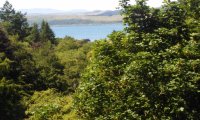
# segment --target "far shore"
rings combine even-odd
[[[73,15],[75,16],[71,15],[30,15],[32,16],[27,16],[29,24],[30,22],[30,24],[37,23],[39,24],[43,21],[41,20],[45,20],[48,21],[50,25],[55,25],[59,26],[68,25],[72,25],[89,24],[103,24],[118,23],[122,23],[122,17],[121,15],[105,16],[94,16],[78,15]]]

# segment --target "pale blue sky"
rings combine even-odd
[[[16,9],[22,9],[39,8],[48,8],[62,10],[73,10],[77,9],[94,10],[114,10],[117,6],[118,8],[118,0],[8,0],[13,6]],[[155,7],[159,7],[162,3],[163,0],[149,0],[148,3],[150,6]],[[0,0],[0,6],[2,7],[6,0]],[[135,0],[131,0],[133,1]]]

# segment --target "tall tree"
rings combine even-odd
[[[21,103],[20,101],[22,96],[21,96],[20,92],[22,92],[22,86],[20,85],[15,84],[13,77],[10,73],[12,72],[13,62],[14,57],[14,52],[13,47],[10,40],[7,37],[2,29],[0,29],[0,99],[0,107],[1,105],[0,114],[0,119],[5,120],[9,119],[18,120],[23,118],[24,116],[24,107]]]
[[[40,36],[41,41],[46,42],[46,41],[50,41],[51,43],[55,43],[55,37],[54,33],[50,27],[48,23],[49,22],[47,22],[43,20],[41,25],[41,29]]]
[[[1,21],[11,21],[12,19],[12,17],[15,13],[15,11],[12,6],[8,1],[6,1],[2,8],[0,10],[0,15]]]
[[[0,7],[0,20],[6,29],[9,35],[17,35],[19,36],[19,40],[23,40],[28,34],[27,27],[28,29],[28,25],[27,18],[24,16],[27,14],[23,14],[20,12],[16,12],[12,6],[7,0],[1,9]]]
[[[29,41],[30,41],[35,43],[40,42],[40,35],[38,25],[35,23],[34,23],[32,28],[30,32],[29,39],[28,37]]]
[[[1,65],[0,70],[1,68],[0,73],[0,79],[2,79],[4,77],[9,76],[9,75],[11,60],[9,59],[13,58],[13,51],[11,46],[11,42],[10,41],[5,34],[5,33],[2,29],[1,27],[0,29],[0,63]]]
[[[87,119],[126,119],[130,120],[153,119],[176,119],[180,120],[185,119],[200,119],[200,103],[199,105],[200,95],[199,91],[200,89],[200,48],[199,37],[196,35],[199,25],[194,26],[190,20],[196,20],[199,24],[199,20],[195,17],[196,12],[188,11],[192,13],[187,14],[189,6],[184,7],[180,1],[168,1],[160,8],[158,10],[148,7],[145,0],[137,0],[135,5],[129,4],[130,0],[122,0],[123,13],[125,17],[124,22],[127,26],[127,30],[122,32],[115,32],[106,40],[98,41],[94,47],[91,64],[89,66],[77,91],[75,102],[76,110],[81,117]],[[198,9],[198,7],[194,5],[194,9]]]
[[[120,4],[125,8],[122,10],[123,16],[124,14],[123,22],[127,25],[129,26],[127,30],[129,32],[134,31],[138,33],[145,32],[152,32],[153,30],[153,29],[157,28],[159,23],[158,18],[159,17],[155,14],[158,13],[159,9],[153,9],[149,7],[146,3],[147,0],[136,0],[136,2],[137,6],[129,6],[131,5],[127,3],[128,1],[129,0],[125,0]]]

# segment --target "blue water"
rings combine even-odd
[[[75,25],[58,26],[51,26],[51,27],[54,32],[56,37],[58,37],[62,38],[66,36],[70,36],[75,38],[78,39],[89,39],[93,41],[94,40],[102,39],[107,37],[110,33],[115,30],[116,31],[121,30],[123,29],[123,25],[120,23],[112,23],[108,24],[91,24]]]

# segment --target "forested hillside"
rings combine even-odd
[[[94,120],[144,120],[148,119],[153,120],[196,120],[200,119],[200,14],[200,0],[179,0],[175,1],[165,0],[164,5],[159,8],[151,8],[146,3],[147,0],[136,0],[136,5],[131,5],[129,0],[120,0],[121,12],[123,18],[123,22],[126,27],[123,31],[115,31],[109,35],[107,39],[99,40],[95,42],[91,42],[87,40],[77,40],[68,36],[64,38],[55,38],[54,34],[50,27],[48,22],[44,21],[40,24],[29,25],[25,14],[15,10],[7,0],[4,5],[0,10],[0,120]]]
[[[0,81],[0,120],[16,120],[29,119],[33,120],[58,119],[74,119],[75,115],[74,112],[71,112],[72,102],[73,101],[72,96],[79,83],[81,74],[86,66],[88,61],[89,56],[88,52],[90,51],[92,44],[89,40],[76,40],[70,37],[60,38],[55,38],[54,34],[49,25],[45,20],[39,25],[34,23],[31,27],[28,23],[25,14],[15,10],[9,2],[6,2],[0,10]]]

